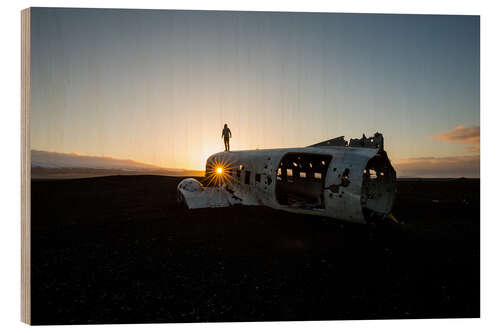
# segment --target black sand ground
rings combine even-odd
[[[373,227],[346,223],[315,217],[291,214],[262,207],[239,207],[187,211],[175,203],[176,185],[181,178],[154,176],[118,176],[99,178],[32,182],[32,323],[37,324],[129,323],[152,322],[249,321],[475,317],[479,317],[479,180],[399,182],[394,215],[406,224]]]

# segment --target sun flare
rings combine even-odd
[[[234,163],[226,157],[216,157],[208,163],[207,167],[206,178],[208,182],[208,186],[221,186],[226,184],[230,184],[234,181],[233,178],[233,171],[235,167]]]

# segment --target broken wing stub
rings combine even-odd
[[[215,208],[228,207],[232,205],[240,205],[242,204],[249,205],[253,204],[244,200],[235,195],[234,191],[233,191],[226,186],[210,186],[204,187],[202,183],[193,178],[183,179],[178,185],[177,190],[177,198],[178,202],[185,204],[188,209]]]
[[[228,193],[221,187],[214,187],[204,188],[202,184],[197,180],[193,178],[189,178],[181,181],[177,187],[178,193],[178,201],[184,203],[188,209],[208,208],[225,207],[231,206],[228,199]]]

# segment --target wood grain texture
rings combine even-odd
[[[21,11],[21,112],[21,321],[28,324],[31,323],[31,264],[30,205],[30,171],[31,167],[30,156],[30,129],[29,116],[31,100],[30,99],[31,76],[30,69],[30,8]]]

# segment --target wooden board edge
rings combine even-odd
[[[30,7],[21,11],[21,114],[21,321],[27,324],[31,324],[31,252],[30,217],[31,201],[30,194],[31,178],[30,180],[31,166],[30,131],[29,117],[31,101],[30,96],[31,79],[30,63],[31,65],[30,52],[30,30],[31,14]]]

